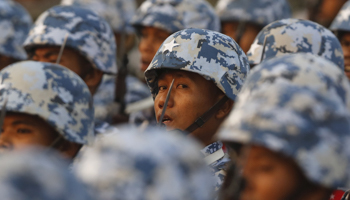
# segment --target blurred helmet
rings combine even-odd
[[[333,21],[330,27],[331,30],[334,31],[350,31],[350,1],[347,1],[343,6],[336,17]]]
[[[247,54],[250,65],[256,65],[265,60],[281,55],[300,52],[309,53],[320,56],[332,61],[342,69],[344,69],[344,61],[342,47],[336,36],[330,31],[317,23],[306,20],[292,19],[284,19],[272,23],[263,28],[255,39],[255,40]]]
[[[23,60],[27,58],[27,55],[22,45],[27,35],[32,24],[32,20],[29,14],[20,4],[15,2],[11,0],[2,0],[0,3],[0,29],[2,30],[0,33],[0,54],[20,60]]]
[[[291,9],[288,1],[284,0],[219,0],[216,7],[216,12],[220,18],[221,22],[229,21],[246,22],[255,24],[263,27],[272,22],[278,20],[292,17]]]
[[[141,132],[137,129],[125,128],[117,132],[111,132],[106,134],[101,138],[91,147],[86,148],[82,153],[80,158],[73,168],[81,180],[87,185],[91,187],[91,191],[95,194],[95,199],[106,200],[145,199],[143,200],[160,199],[185,200],[208,200],[213,199],[214,186],[214,182],[212,174],[207,167],[200,152],[201,147],[194,140],[177,133],[166,133],[157,129],[151,129],[145,132]]]
[[[25,150],[7,153],[0,156],[0,160],[1,164],[0,169],[0,188],[1,198],[7,200],[31,200],[35,199],[40,200],[62,200],[66,199],[83,200],[87,200],[91,199],[82,184],[78,182],[74,175],[68,171],[68,164],[61,159],[57,153],[51,152],[47,152],[47,150],[41,149],[27,149]]]
[[[238,98],[235,108],[224,124],[219,134],[219,139],[228,142],[234,142],[262,146],[272,151],[280,153],[293,159],[300,167],[308,179],[315,183],[329,188],[350,187],[350,175],[348,171],[350,164],[350,149],[348,144],[350,140],[350,120],[349,103],[350,85],[342,70],[331,62],[321,57],[309,54],[293,54],[272,59],[263,63],[252,70]]]
[[[105,73],[114,74],[117,72],[116,59],[116,48],[114,34],[107,22],[92,11],[74,6],[55,6],[41,14],[32,28],[24,44],[25,49],[28,51],[34,48],[42,46],[62,46],[67,33],[68,35],[66,46],[71,48],[77,51],[91,63],[93,67]]]
[[[39,116],[50,125],[67,140],[75,143],[86,144],[93,138],[93,120],[94,112],[92,98],[88,88],[82,79],[72,71],[59,65],[54,64],[30,61],[24,61],[9,66],[0,71],[0,78],[1,82],[0,93],[0,106],[7,100],[6,109],[7,111]]]
[[[102,17],[109,23],[112,28],[114,32],[120,32],[133,33],[134,31],[133,27],[129,24],[131,19],[135,13],[136,9],[136,4],[135,0],[62,0],[60,5],[71,5],[83,7],[91,10],[95,12]]]
[[[203,0],[146,0],[140,7],[137,11],[135,15],[132,20],[132,24],[136,27],[148,26],[157,28],[173,33],[180,30],[187,28],[196,28],[207,29],[216,31],[220,31],[220,21],[218,17],[215,13],[214,9],[207,1]]]
[[[168,37],[163,43],[156,54],[151,63],[145,72],[146,80],[154,98],[158,92],[158,75],[159,69],[172,69],[188,71],[201,75],[206,79],[214,82],[217,87],[226,94],[226,96],[235,101],[236,96],[241,88],[250,68],[245,53],[233,39],[223,34],[214,31],[199,29],[186,29],[175,33]]]

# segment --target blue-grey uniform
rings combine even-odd
[[[186,29],[175,33],[170,36],[164,41],[145,73],[147,83],[151,91],[154,98],[158,95],[158,72],[163,69],[171,69],[182,70],[198,74],[202,76],[207,80],[212,82],[230,99],[235,101],[238,94],[250,69],[246,55],[236,42],[231,38],[223,34],[213,31],[201,29]],[[226,160],[221,147],[218,147],[219,143],[215,143],[208,146],[203,152],[206,157],[210,156],[215,153],[215,159],[208,163],[212,166],[214,171],[219,179],[217,185],[220,186],[225,175],[225,171],[223,167],[224,163],[214,163]]]
[[[68,34],[66,46],[76,51],[88,61],[89,61],[94,68],[99,70],[106,74],[117,74],[116,51],[116,46],[114,34],[109,24],[104,19],[100,17],[93,11],[75,6],[55,6],[41,14],[32,28],[24,44],[25,50],[30,51],[38,47],[47,46],[56,46],[61,47],[65,39]],[[101,125],[105,123],[97,123]]]
[[[222,22],[231,22],[229,21],[249,23],[263,27],[274,21],[292,17],[291,9],[287,0],[218,0],[216,7],[216,12]]]
[[[134,129],[128,127],[116,133],[112,132],[102,135],[100,139],[91,147],[86,148],[82,154],[80,160],[74,165],[73,170],[82,181],[88,186],[95,199],[104,200],[114,200],[137,199],[152,200],[157,199],[188,200],[210,200],[214,199],[214,186],[210,170],[206,165],[199,151],[201,147],[197,142],[180,134],[174,133],[167,133],[158,129],[151,129],[144,132]]]
[[[136,10],[136,2],[132,0],[67,0],[62,0],[61,5],[72,5],[81,7],[92,10],[107,21],[111,27],[114,33],[125,34],[133,34],[135,29],[131,26],[130,21]],[[116,79],[114,75],[109,75],[105,74],[98,89],[94,95],[95,117],[96,118],[101,121],[111,121],[111,117],[117,112],[115,104]],[[124,100],[126,105],[146,98],[150,96],[147,86],[139,80],[133,76],[127,75],[125,82],[126,82],[126,92]]]
[[[265,147],[271,151],[280,153],[294,160],[309,181],[329,189],[334,189],[338,187],[350,187],[350,175],[348,171],[350,164],[350,149],[348,145],[350,138],[350,123],[349,102],[350,86],[346,76],[338,66],[324,58],[314,55],[301,53],[299,54],[285,55],[265,62],[257,66],[251,71],[241,92],[238,97],[238,101],[231,115],[227,120],[224,127],[219,134],[219,138],[225,142],[234,142]]]
[[[281,55],[300,52],[309,53],[323,57],[331,61],[343,69],[344,65],[344,60],[341,45],[337,38],[331,31],[316,23],[307,20],[293,19],[284,19],[271,23],[262,29],[256,38],[247,54],[250,65],[256,65],[264,61]]]
[[[63,138],[71,142],[84,145],[92,142],[94,138],[94,110],[91,96],[89,89],[80,77],[70,70],[60,65],[48,63],[31,61],[22,61],[9,66],[0,71],[0,105],[3,105],[7,100],[7,103],[5,107],[6,111],[38,116],[57,131]]]
[[[22,45],[29,31],[32,24],[32,20],[29,14],[20,4],[15,2],[11,0],[4,0],[0,2],[0,30],[1,28],[0,37],[0,54],[6,56],[10,57],[17,60],[24,60],[28,57]]]
[[[32,148],[0,155],[0,187],[1,199],[6,200],[66,200],[70,199],[79,200],[89,200],[91,199],[86,189],[68,169],[68,163],[54,152],[49,152],[42,149],[30,149]]]

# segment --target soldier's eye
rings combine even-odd
[[[167,89],[166,86],[159,86],[158,89],[160,91],[166,90]]]
[[[30,129],[20,128],[18,130],[17,128],[17,133],[23,134],[27,134],[32,132]]]
[[[188,88],[188,86],[184,84],[180,84],[176,86],[178,87],[176,88],[181,88],[179,89],[184,88]]]

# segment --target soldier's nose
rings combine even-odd
[[[13,149],[13,144],[12,146],[11,142],[8,141],[3,139],[0,137],[0,153],[10,151],[14,150]]]

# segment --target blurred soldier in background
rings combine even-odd
[[[53,152],[48,152],[41,149],[27,149],[21,151],[0,155],[0,160],[1,164],[0,169],[0,188],[1,198],[5,200],[66,200],[70,199],[79,200],[89,200],[91,199],[84,187],[68,169],[68,165],[60,156]]]
[[[213,169],[217,179],[217,189],[220,187],[225,175],[225,164],[228,160],[224,153],[222,143],[216,139],[215,134],[217,130],[223,121],[230,112],[237,95],[240,90],[249,71],[249,65],[245,54],[235,41],[231,38],[218,32],[200,29],[186,29],[175,33],[168,37],[161,46],[145,73],[146,79],[154,99],[154,109],[156,113],[156,117],[159,124],[164,124],[168,130],[178,129],[200,141],[205,147],[202,151],[209,166]],[[173,89],[171,87],[173,81]]]
[[[314,54],[330,60],[342,69],[344,68],[344,61],[342,48],[337,38],[331,31],[316,23],[307,20],[291,19],[284,19],[272,23],[262,29],[256,38],[247,55],[251,66],[252,67],[266,60],[282,55],[301,52]]]
[[[1,69],[17,61],[27,59],[27,55],[22,45],[27,35],[32,24],[32,20],[28,12],[19,4],[11,0],[4,0],[0,2],[0,30],[1,28],[0,37],[0,69]]]
[[[343,7],[335,19],[332,23],[330,28],[333,32],[334,31],[340,42],[343,50],[344,56],[344,67],[345,73],[350,80],[350,1],[348,1]]]
[[[58,61],[62,65],[77,73],[85,82],[89,88],[92,95],[96,93],[101,82],[104,74],[117,74],[116,53],[116,45],[114,35],[108,23],[102,18],[90,10],[74,6],[55,6],[42,14],[37,20],[31,30],[24,44],[24,46],[30,56],[31,59],[38,61],[55,63]],[[96,132],[103,132],[102,128],[107,126],[102,120],[96,120]],[[59,58],[61,47],[65,45],[60,58]]]
[[[124,112],[125,106],[129,104],[146,98],[150,96],[147,86],[135,77],[128,74],[127,63],[125,56],[133,46],[135,37],[134,28],[130,25],[130,21],[136,10],[136,4],[134,0],[62,0],[61,5],[72,5],[82,7],[91,10],[95,12],[109,23],[113,30],[116,40],[118,59],[118,72],[117,79],[115,75],[109,75],[105,74],[99,88],[94,96],[95,117],[100,120],[112,123],[123,122],[128,122],[128,117],[124,115],[124,119],[120,118],[125,114]],[[118,119],[112,119],[118,116],[119,115]]]
[[[331,24],[334,19],[341,8],[347,0],[307,0],[307,6],[309,18],[310,20],[318,23],[328,28]]]
[[[222,27],[221,32],[231,37],[240,45],[244,52],[248,51],[255,38],[262,28],[268,24],[277,20],[288,18],[292,17],[291,8],[286,0],[219,0],[216,6],[216,12],[220,18]]]
[[[9,66],[0,71],[1,86],[0,93],[0,103],[7,112],[3,122],[2,132],[0,136],[0,150],[6,152],[21,149],[30,146],[42,146],[55,149],[60,152],[64,156],[70,159],[74,158],[82,146],[86,144],[91,143],[94,138],[94,127],[93,118],[94,112],[92,102],[92,98],[88,88],[81,78],[71,71],[59,65],[54,64],[29,61],[23,61]]]
[[[77,175],[89,188],[95,199],[104,200],[116,200],[137,199],[152,200],[157,199],[164,200],[168,199],[177,200],[213,200],[214,190],[213,178],[203,159],[199,151],[201,147],[193,140],[186,138],[180,134],[172,133],[166,133],[157,129],[151,129],[145,132],[141,132],[135,129],[126,128],[121,130],[117,133],[113,132],[105,135],[91,147],[87,148],[81,155],[80,160],[73,166],[73,170]]]
[[[220,139],[239,151],[239,155],[236,161],[236,168],[229,169],[233,172],[227,179],[221,199],[253,199],[257,200],[304,199],[329,199],[333,189],[350,186],[350,182],[348,170],[350,166],[350,150],[348,146],[350,126],[350,85],[342,70],[333,63],[321,57],[309,54],[293,54],[272,59],[263,63],[252,70],[238,97],[238,101],[232,113],[225,123],[219,134]]]

